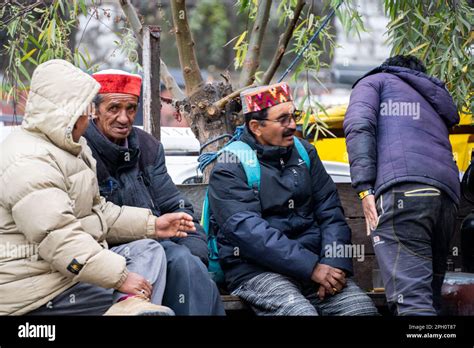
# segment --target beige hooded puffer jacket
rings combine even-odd
[[[123,283],[127,275],[126,263],[123,257],[108,250],[107,242],[119,243],[154,236],[155,219],[149,210],[131,207],[119,207],[100,198],[95,169],[95,162],[84,138],[77,143],[73,141],[72,132],[74,125],[98,91],[100,86],[95,80],[69,63],[61,60],[52,60],[38,66],[33,75],[23,123],[19,129],[9,135],[0,146],[0,315],[12,314],[20,315],[36,309],[78,282],[87,282],[106,288],[117,288]]]

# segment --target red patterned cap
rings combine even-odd
[[[139,97],[141,88],[141,84],[142,80],[141,76],[136,74],[132,74],[121,70],[112,69],[108,69],[93,74],[92,76],[96,81],[100,83],[101,87],[98,94],[111,93],[121,93],[134,95]]]
[[[292,101],[292,99],[289,85],[284,82],[276,84],[256,87],[245,90],[240,94],[242,105],[243,114],[262,110],[286,102]]]

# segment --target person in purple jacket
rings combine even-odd
[[[395,315],[435,315],[441,312],[441,288],[446,270],[450,239],[453,234],[460,195],[459,173],[454,161],[447,130],[459,122],[458,111],[443,82],[426,74],[426,69],[422,62],[413,56],[396,56],[386,60],[382,65],[369,72],[354,84],[349,106],[345,116],[344,127],[351,171],[352,185],[359,195],[381,273],[389,306]]]

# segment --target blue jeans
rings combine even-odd
[[[384,284],[387,300],[391,311],[397,315],[435,315],[439,313],[441,308],[441,288],[446,270],[446,263],[449,250],[449,243],[454,231],[457,210],[457,206],[447,194],[432,186],[415,183],[401,183],[394,186],[380,195],[376,201],[379,220],[377,228],[371,235],[372,241]]]

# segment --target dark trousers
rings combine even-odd
[[[185,246],[179,245],[171,241],[163,241],[159,243],[164,247],[167,261],[167,273],[166,286],[162,304],[173,309],[176,315],[225,315],[224,307],[220,297],[219,291],[215,283],[210,277],[207,268],[197,256],[192,255],[189,249]]]
[[[389,306],[393,313],[397,315],[434,315],[439,314],[441,307],[441,288],[446,270],[446,263],[449,252],[450,240],[453,234],[457,212],[457,206],[447,194],[432,186],[415,183],[403,183],[395,185],[379,196],[376,203],[379,216],[378,226],[371,236],[372,241],[382,277]]]

